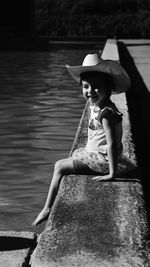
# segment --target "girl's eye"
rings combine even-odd
[[[87,85],[83,85],[83,89],[88,89],[89,86]]]

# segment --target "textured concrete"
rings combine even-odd
[[[32,266],[42,266],[46,267],[51,266],[86,266],[91,267],[104,266],[129,267],[146,266],[145,263],[148,262],[147,255],[148,250],[145,243],[145,239],[147,234],[147,226],[143,207],[142,190],[141,185],[137,183],[117,182],[106,182],[99,184],[91,180],[90,177],[67,177],[62,187],[54,208],[46,227],[42,235],[34,255]]]
[[[28,266],[30,255],[36,244],[36,237],[34,233],[30,232],[24,232],[6,231],[0,231],[0,267],[28,267]]]
[[[118,49],[116,45],[116,41],[113,39],[108,39],[110,40],[106,40],[108,41],[106,42],[104,50],[103,49],[102,57],[104,60],[109,59],[116,60],[114,61],[119,61],[119,58]]]
[[[149,60],[150,56],[150,39],[147,43],[143,40],[140,42],[135,44],[135,42],[128,44],[128,40],[124,43],[118,41],[118,47],[121,61],[124,66],[127,70],[131,78],[132,84],[130,89],[127,94],[127,100],[130,117],[130,119],[137,157],[141,175],[141,180],[143,188],[145,203],[145,207],[147,212],[149,225],[150,223],[150,205],[149,182],[149,157],[148,157],[150,149],[150,129],[149,125],[150,103],[150,80],[148,75],[150,68],[150,64]]]
[[[125,176],[120,177],[113,182],[97,182],[92,180],[90,176],[83,175],[81,176],[75,176],[71,175],[64,178],[61,184],[59,192],[45,228],[41,235],[37,246],[32,256],[31,263],[31,267],[56,267],[54,266],[65,267],[80,266],[95,267],[99,266],[104,267],[129,267],[150,266],[148,242],[146,242],[149,230],[147,222],[147,216],[145,210],[145,204],[143,196],[143,189],[139,177],[139,171],[137,167],[137,161],[135,153],[135,148],[132,139],[131,128],[125,94],[122,94],[117,97],[113,95],[113,99],[124,115],[124,133],[123,138],[124,154],[135,166],[132,176]],[[86,106],[81,119],[77,133],[71,152],[78,147],[85,145],[87,137],[87,128],[89,112],[88,104]],[[107,45],[104,50],[106,59],[107,52],[106,47],[110,55],[116,55],[117,48],[114,40],[108,40]]]
[[[131,45],[133,46],[128,46],[128,49],[133,58],[137,68],[142,77],[147,88],[150,93],[150,39],[148,44],[148,39],[146,44],[143,39],[143,43],[140,43],[140,45],[135,45],[137,46]]]

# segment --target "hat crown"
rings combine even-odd
[[[72,66],[66,65],[67,68],[72,77],[79,83],[81,82],[81,74],[87,72],[96,71],[110,75],[113,79],[112,90],[112,94],[116,94],[124,92],[130,87],[131,82],[129,77],[127,73],[123,67],[118,63],[114,60],[106,59],[105,60],[101,58],[99,53],[94,53],[96,54],[90,54],[86,55],[81,66]]]
[[[102,60],[99,55],[100,54],[88,54],[84,59],[83,64],[82,62],[82,66],[92,66],[96,65],[102,61]]]

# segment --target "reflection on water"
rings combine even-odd
[[[71,148],[80,118],[85,104],[79,86],[71,79],[64,66],[67,63],[73,65],[78,65],[87,53],[95,51],[79,50],[60,50],[56,52],[0,52],[0,150],[0,230],[32,230],[31,223],[44,204],[51,177],[54,162],[59,159],[67,157]]]

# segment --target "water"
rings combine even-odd
[[[87,53],[96,52],[93,50],[69,50],[61,49],[56,51],[34,52],[0,52],[0,230],[34,231],[31,225],[36,216],[44,204],[51,178],[55,161],[68,156],[71,149],[78,125],[85,103],[80,88],[70,77],[64,66],[67,63],[71,65],[79,65],[84,57]]]

